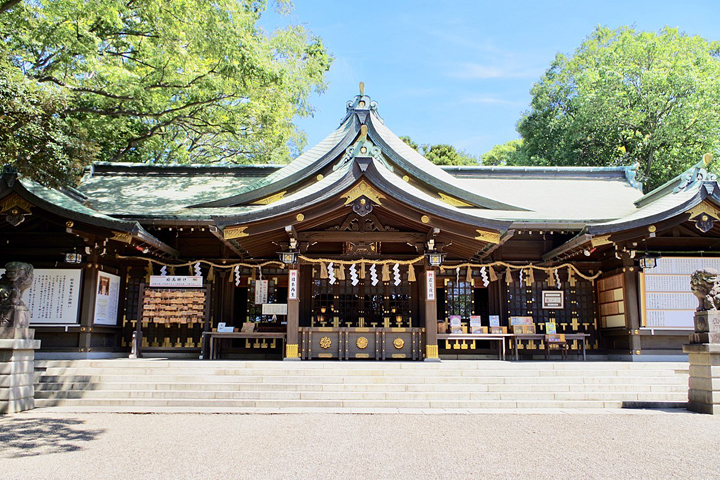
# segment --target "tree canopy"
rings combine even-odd
[[[523,139],[515,139],[502,144],[495,145],[492,149],[481,156],[481,164],[487,166],[514,166],[527,165],[531,164],[531,160],[526,156],[523,147]]]
[[[524,114],[517,127],[524,141],[522,149],[529,163],[560,165],[627,165],[640,162],[640,179],[651,189],[663,183],[698,161],[705,152],[717,150],[720,144],[720,43],[681,33],[677,29],[666,28],[659,32],[640,32],[628,27],[613,30],[599,26],[581,45],[572,56],[558,54],[540,81],[532,87],[531,109]]]
[[[167,162],[283,162],[304,145],[304,137],[292,122],[294,117],[308,115],[312,110],[308,102],[310,92],[324,90],[324,75],[332,61],[321,40],[297,25],[269,34],[256,24],[267,7],[265,0],[170,0],[40,0],[19,2],[12,0],[0,3],[0,33],[4,40],[0,48],[0,142],[0,162],[14,165],[23,173],[47,182],[68,180],[78,173],[79,167],[93,160]]]
[[[445,144],[431,145],[426,144],[420,145],[407,136],[399,137],[408,145],[423,155],[429,160],[438,165],[478,165],[478,159],[469,154],[450,145]]]

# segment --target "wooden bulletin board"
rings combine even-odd
[[[696,270],[704,268],[714,268],[720,270],[720,258],[684,257],[663,257],[658,259],[656,267],[645,271],[640,274],[641,305],[642,325],[649,328],[679,328],[686,329],[693,328],[693,315],[698,303],[690,288],[690,276]]]
[[[602,328],[607,328],[626,327],[625,302],[625,290],[623,274],[619,274],[601,279],[597,283],[599,310]]]

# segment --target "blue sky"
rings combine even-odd
[[[529,104],[531,87],[540,77],[557,53],[572,53],[598,24],[613,28],[634,24],[638,29],[656,31],[665,26],[677,27],[686,33],[720,41],[720,0],[594,1],[398,1],[296,0],[293,12],[284,18],[269,9],[261,23],[268,30],[288,23],[301,24],[322,38],[335,60],[327,75],[328,89],[311,99],[316,111],[313,118],[298,119],[297,123],[307,134],[310,147],[336,128],[345,111],[345,102],[357,94],[359,82],[364,80],[367,94],[379,103],[379,111],[387,126],[399,135],[408,135],[421,144],[450,144],[478,156],[496,145],[519,137],[514,126]]]

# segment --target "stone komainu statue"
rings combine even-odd
[[[22,298],[23,292],[32,285],[33,277],[33,269],[32,265],[21,262],[11,262],[5,265],[6,272],[0,278],[0,327],[9,327],[24,328],[28,326],[29,316],[26,312],[27,308]],[[26,314],[19,314],[21,310]]]
[[[698,312],[703,311],[713,311],[720,310],[720,272],[711,268],[706,268],[694,272],[691,277],[691,289],[693,293],[699,300]]]

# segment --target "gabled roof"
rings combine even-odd
[[[348,102],[345,116],[336,130],[318,144],[287,165],[178,165],[96,164],[78,188],[98,211],[121,218],[154,221],[210,222],[213,217],[224,218],[268,210],[263,205],[285,205],[283,198],[304,198],[328,183],[327,179],[358,156],[369,155],[390,174],[386,179],[398,192],[412,186],[414,194],[454,211],[461,208],[468,215],[503,224],[513,222],[515,228],[534,228],[537,224],[579,231],[587,225],[616,221],[637,211],[634,203],[642,197],[641,186],[635,179],[636,167],[460,167],[435,165],[406,144],[386,126],[379,114],[377,104],[362,93]]]
[[[634,202],[634,208],[632,212],[620,218],[610,221],[589,226],[587,232],[593,234],[604,234],[648,225],[668,219],[687,212],[692,208],[707,199],[720,205],[720,188],[718,184],[716,175],[708,172],[707,168],[711,162],[710,156],[706,155],[701,161],[681,174],[643,196]]]
[[[162,252],[167,255],[177,256],[178,252],[151,235],[137,222],[117,219],[99,212],[83,204],[84,196],[79,192],[69,189],[52,189],[26,178],[21,178],[13,171],[7,169],[3,172],[0,182],[0,201],[18,198],[25,202],[24,208],[31,209],[37,207],[64,218],[109,230],[113,234],[126,234],[137,241]]]
[[[544,256],[547,261],[571,251],[576,251],[588,245],[602,245],[612,242],[616,233],[642,229],[638,236],[656,232],[657,225],[664,222],[666,226],[692,220],[698,225],[698,221],[702,215],[711,217],[709,221],[720,221],[720,186],[715,175],[707,170],[711,162],[710,155],[705,155],[701,161],[681,174],[636,200],[627,214],[613,220],[589,224],[573,238]]]

